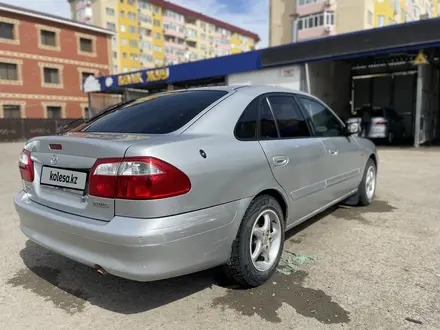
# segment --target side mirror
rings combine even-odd
[[[347,135],[352,135],[357,134],[361,131],[360,130],[359,124],[355,123],[351,123],[346,126],[346,131]]]

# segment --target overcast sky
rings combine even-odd
[[[172,2],[185,7],[240,27],[258,34],[261,38],[260,47],[267,47],[268,41],[268,14],[269,16],[268,0],[170,0]],[[17,6],[23,7],[65,17],[70,18],[70,12],[67,0],[0,0],[2,2]]]

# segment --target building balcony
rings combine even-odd
[[[168,41],[164,41],[164,47],[175,48],[173,49],[181,50],[185,50],[186,46],[185,44],[181,44],[173,42]]]
[[[162,19],[164,23],[172,23],[177,25],[184,26],[185,24],[185,22],[177,19],[173,17],[166,16],[162,16]]]
[[[164,34],[169,36],[173,36],[174,37],[183,39],[185,38],[185,34],[172,29],[166,28],[164,28],[163,31]]]
[[[336,26],[319,26],[321,27],[317,27],[308,29],[303,29],[298,31],[298,41],[320,38],[335,35],[337,34],[335,27]]]
[[[216,43],[216,47],[217,49],[226,50],[231,50],[231,46],[230,43],[226,44],[220,43]]]
[[[321,0],[321,1],[314,3],[303,5],[301,5],[297,6],[296,11],[295,13],[299,16],[305,16],[323,12],[324,11],[335,11],[337,7],[337,1],[335,0]]]

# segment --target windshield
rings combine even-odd
[[[139,99],[130,104],[114,110],[91,122],[81,130],[88,132],[117,133],[160,134],[165,134],[173,132],[182,127],[202,111],[228,93],[227,91],[213,90],[197,90],[193,91],[186,91],[156,94]]]

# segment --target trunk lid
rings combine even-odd
[[[27,143],[25,148],[31,152],[31,157],[34,163],[34,179],[32,183],[23,182],[30,199],[38,203],[60,211],[109,222],[115,215],[115,204],[114,199],[101,198],[88,195],[88,186],[90,171],[95,162],[99,158],[122,158],[129,147],[138,141],[151,139],[151,136],[131,134],[102,134],[77,132],[79,133],[68,133],[63,136],[50,136],[34,138]]]

